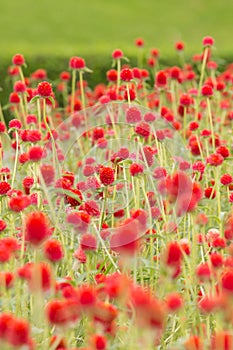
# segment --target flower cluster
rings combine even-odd
[[[24,78],[25,59],[20,53],[13,57],[9,73],[13,88],[9,98],[9,112],[12,117],[8,124],[0,112],[0,295],[1,299],[0,328],[0,341],[2,349],[49,350],[86,350],[125,349],[222,350],[233,349],[232,319],[233,307],[233,207],[232,121],[233,64],[229,65],[220,73],[212,52],[214,39],[208,36],[203,39],[201,55],[194,55],[190,63],[184,63],[185,45],[181,40],[173,45],[179,60],[177,66],[161,67],[159,49],[153,48],[146,57],[146,44],[141,37],[134,42],[138,53],[138,66],[132,67],[120,48],[112,52],[113,67],[106,72],[107,83],[101,82],[92,89],[83,78],[89,71],[84,58],[73,56],[55,83],[48,82],[46,70],[39,69]]]

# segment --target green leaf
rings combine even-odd
[[[118,60],[113,60],[112,63],[111,67],[113,68],[116,67],[117,61]]]
[[[131,62],[130,61],[127,57],[123,56],[122,59],[123,60],[127,62]]]
[[[7,104],[3,106],[2,109],[3,110],[7,110],[11,105],[12,104]]]
[[[30,101],[30,103],[33,103],[37,101],[40,97],[41,96],[37,95],[33,97]]]
[[[88,73],[92,73],[93,71],[87,67],[86,67],[82,70]]]
[[[55,101],[53,97],[51,96],[47,97],[47,98],[52,104],[54,108],[55,106]]]

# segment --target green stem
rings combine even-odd
[[[87,129],[87,120],[86,111],[85,94],[84,90],[83,77],[83,71],[80,70],[79,72],[80,88],[81,94],[82,108],[84,113],[85,125]]]
[[[13,172],[11,185],[12,189],[14,187],[14,183],[16,175],[17,165],[18,160],[19,148],[18,150],[19,146],[19,139],[18,132],[19,131],[15,130],[16,142],[16,148],[15,159]]]
[[[75,98],[75,94],[76,86],[75,88],[76,82],[76,72],[75,68],[72,72],[72,84],[71,99],[71,114],[75,113],[74,112],[74,106]]]
[[[204,77],[206,64],[207,63],[208,51],[210,49],[206,48],[204,52],[203,60],[202,63],[201,72],[199,84],[198,93],[198,100],[199,100],[201,92],[201,88],[203,84]]]
[[[120,79],[121,65],[121,60],[119,59],[117,59],[117,87],[116,91],[117,95],[118,95],[120,84]]]
[[[213,122],[213,118],[212,114],[211,109],[210,99],[208,97],[207,100],[207,104],[209,119],[210,126],[212,138],[212,146],[215,153],[215,140],[214,131]]]

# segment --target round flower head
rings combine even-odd
[[[42,80],[47,79],[47,72],[43,69],[37,69],[36,71],[32,73],[31,77],[33,78],[31,79],[38,80]]]
[[[69,65],[71,69],[80,70],[80,69],[84,69],[86,65],[85,62],[85,60],[83,58],[75,56],[70,59]]]
[[[12,119],[9,123],[9,128],[17,129],[21,129],[22,128],[22,124],[20,120],[16,119]]]
[[[29,154],[29,159],[32,161],[37,162],[35,161],[40,161],[43,157],[44,153],[44,149],[40,146],[33,146],[29,149],[28,156]]]
[[[159,71],[158,73],[157,71],[156,78],[156,83],[155,81],[156,86],[162,88],[166,86],[167,84],[167,73],[164,71]]]
[[[55,239],[51,239],[46,241],[43,248],[45,257],[52,262],[56,262],[60,261],[63,257],[64,256],[62,244],[57,240]]]
[[[178,51],[183,51],[185,46],[183,42],[181,41],[179,41],[175,43],[175,49]]]
[[[112,54],[112,58],[115,59],[119,59],[123,57],[123,52],[119,49],[117,49],[113,51]]]
[[[133,74],[132,70],[128,68],[123,68],[125,69],[122,69],[120,74],[121,80],[128,82],[132,80],[133,78]]]
[[[5,124],[4,123],[0,121],[0,133],[4,133],[6,130]]]
[[[38,95],[40,95],[42,97],[48,97],[52,96],[53,91],[52,90],[52,85],[49,83],[45,81],[44,81],[40,83],[39,83],[37,87],[37,91]]]
[[[110,167],[102,167],[101,169],[100,167],[99,173],[100,179],[103,185],[107,186],[113,183],[114,181],[114,170]]]
[[[213,89],[210,85],[206,84],[202,87],[201,91],[202,95],[202,96],[209,97],[213,95]]]
[[[31,212],[27,217],[25,223],[25,239],[33,245],[36,246],[40,245],[51,233],[48,220],[46,216],[43,212]]]
[[[69,81],[71,76],[69,72],[65,71],[63,71],[62,73],[61,71],[60,78],[61,80],[65,81]]]
[[[204,47],[206,47],[213,46],[214,44],[214,40],[211,36],[207,36],[203,38],[202,43]]]
[[[0,182],[0,196],[2,195],[6,195],[7,193],[11,188],[10,184],[8,182],[4,181]]]
[[[24,93],[26,90],[26,84],[24,82],[20,81],[16,81],[14,85],[14,92],[19,93]]]
[[[19,95],[15,92],[14,92],[10,94],[9,98],[9,102],[13,104],[18,104],[20,103],[20,99]]]
[[[17,55],[14,55],[12,59],[12,63],[17,66],[21,66],[25,64],[25,60],[23,55],[19,54],[15,54]]]
[[[137,38],[135,41],[135,45],[138,47],[143,47],[144,45],[144,40],[141,38]]]

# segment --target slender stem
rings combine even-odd
[[[76,86],[75,88],[76,80],[76,72],[75,68],[72,72],[72,84],[71,99],[71,114],[75,113],[74,112],[75,95]]]
[[[208,111],[210,126],[212,138],[212,146],[215,152],[215,140],[214,131],[213,122],[213,118],[212,114],[211,109],[210,99],[208,97],[207,99],[207,103]]]
[[[40,99],[37,99],[37,105],[38,119],[39,130],[41,133],[41,110],[40,103]]]
[[[129,84],[127,81],[126,86],[127,94],[128,104],[130,107],[130,93],[129,88]]]
[[[13,172],[11,185],[12,189],[14,187],[14,183],[16,175],[17,166],[19,151],[19,141],[18,132],[19,131],[15,130],[16,144],[16,148],[15,159]]]
[[[205,71],[206,64],[208,56],[208,50],[210,49],[206,48],[204,51],[203,61],[202,62],[201,73],[199,82],[198,95],[198,99],[199,101],[201,90],[201,88],[203,83]]]
[[[86,112],[85,95],[84,89],[83,78],[83,71],[80,70],[79,72],[80,88],[81,94],[82,108],[84,112],[85,125],[87,128],[87,119]]]
[[[117,87],[116,91],[117,95],[118,95],[120,84],[120,79],[121,65],[121,60],[119,59],[117,59]]]

